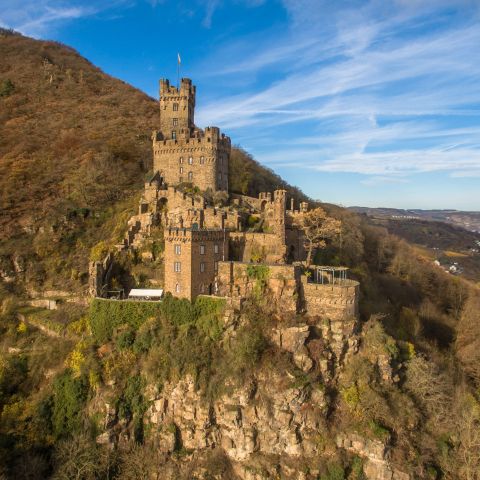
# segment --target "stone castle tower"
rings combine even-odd
[[[219,127],[207,127],[203,130],[195,126],[194,119],[196,88],[190,79],[182,78],[179,88],[171,85],[167,79],[160,80],[160,130],[153,132],[154,172],[158,171],[164,182],[170,185],[174,185],[186,182],[191,183],[203,190],[228,191],[228,175],[231,146],[230,137],[220,133]]]

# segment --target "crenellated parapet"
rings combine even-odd
[[[165,240],[171,242],[175,241],[186,242],[214,241],[223,241],[225,237],[226,233],[222,230],[215,230],[211,229],[205,230],[198,230],[190,228],[167,228],[165,231]]]

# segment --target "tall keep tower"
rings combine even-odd
[[[169,79],[162,79],[160,82],[160,130],[164,139],[175,139],[180,132],[187,132],[192,133],[194,126],[194,118],[195,98],[196,88],[192,84],[191,79],[182,79],[179,90],[175,86],[170,86]]]
[[[153,133],[154,171],[159,173],[165,183],[172,185],[188,183],[198,186],[201,190],[228,191],[228,177],[231,146],[230,138],[221,132],[218,127],[207,127],[203,130],[195,126],[194,119],[196,88],[190,79],[182,78],[179,88],[171,85],[167,79],[160,80],[160,130]]]

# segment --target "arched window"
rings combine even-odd
[[[188,162],[190,165],[193,164],[193,158],[191,155],[188,160]]]
[[[205,161],[205,160],[204,156],[201,156],[200,159],[200,164],[203,165]]]
[[[179,293],[181,289],[180,288],[180,284],[177,283],[175,287],[175,292],[178,293]]]
[[[172,132],[172,139],[175,140],[176,140],[176,132],[174,129]]]
[[[180,157],[179,162],[181,164],[183,164],[183,157]]]
[[[180,174],[183,174],[183,167],[180,167]]]
[[[188,181],[193,181],[193,172],[189,171],[191,172],[188,172]]]

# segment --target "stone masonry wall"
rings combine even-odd
[[[184,182],[190,182],[202,189],[223,190],[228,191],[228,165],[231,147],[230,139],[219,132],[217,127],[206,127],[205,135],[191,138],[182,138],[163,140],[154,136],[153,144],[154,158],[154,170],[158,171],[167,184],[173,185]]]
[[[254,276],[250,276],[248,272],[249,268],[255,267],[256,264],[228,261],[220,261],[218,268],[218,295],[230,297],[237,306],[240,306],[242,300],[252,295],[256,288],[257,280]],[[273,297],[278,306],[278,308],[285,312],[297,312],[297,307],[298,297],[297,293],[299,280],[300,271],[298,267],[291,265],[263,265],[259,266],[268,268],[268,275],[266,281],[267,290]]]
[[[109,283],[114,261],[114,257],[113,253],[109,253],[102,261],[96,261],[90,262],[89,267],[89,292],[90,296],[95,297],[100,297],[103,293],[103,287]]]
[[[240,232],[230,232],[230,247],[233,259],[238,261],[251,262],[253,257],[260,255],[261,260],[267,263],[283,263],[286,253],[286,248],[277,235],[270,233]],[[258,258],[253,258],[254,261]]]
[[[223,231],[213,230],[200,230],[178,229],[169,228],[165,230],[164,236],[165,240],[165,290],[178,297],[193,300],[200,294],[212,294],[214,290],[216,273],[218,262],[224,258],[228,258],[228,238]]]
[[[310,315],[324,316],[329,318],[334,321],[343,320],[349,317],[354,317],[358,315],[358,303],[359,283],[353,280],[346,280],[344,284],[324,284],[308,283],[306,277],[302,277],[303,296],[304,300],[304,306]]]

